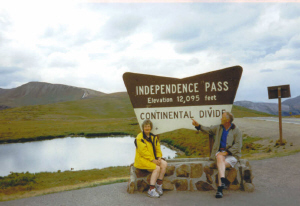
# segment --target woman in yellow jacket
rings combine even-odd
[[[162,154],[159,141],[157,137],[151,133],[153,126],[152,122],[149,120],[145,120],[142,125],[143,132],[139,133],[136,138],[135,142],[136,148],[136,152],[134,166],[139,169],[143,169],[152,172],[150,180],[150,187],[148,191],[148,197],[159,197],[163,195],[162,184],[163,180],[166,170],[167,166],[167,162],[162,159]]]

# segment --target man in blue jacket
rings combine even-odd
[[[229,112],[223,112],[221,120],[221,125],[217,125],[209,127],[202,126],[198,122],[193,119],[192,123],[197,129],[210,134],[214,136],[214,143],[211,154],[210,159],[212,160],[216,160],[219,174],[219,183],[218,190],[216,194],[216,198],[223,198],[223,189],[225,189],[228,181],[225,177],[225,171],[226,167],[234,167],[237,162],[241,157],[242,139],[242,134],[240,130],[236,125],[232,123],[234,119],[233,115]]]

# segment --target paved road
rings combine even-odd
[[[279,122],[279,118],[277,117],[245,117],[243,118],[250,119],[261,120],[268,121]],[[300,124],[300,118],[282,118],[282,123],[289,123],[296,124]]]
[[[47,195],[12,201],[6,202],[0,202],[0,206],[82,206],[115,205],[129,206],[130,205],[168,205],[172,206],[183,205],[187,206],[194,205],[220,205],[225,206],[246,205],[264,206],[268,205],[277,206],[300,206],[300,166],[299,161],[300,157],[300,153],[289,156],[262,160],[250,161],[252,168],[254,177],[253,182],[255,186],[255,191],[251,193],[240,191],[225,191],[223,199],[215,199],[215,191],[201,192],[178,192],[174,191],[165,193],[161,198],[156,199],[152,199],[146,196],[146,193],[127,194],[126,189],[127,183],[122,183],[70,191]]]

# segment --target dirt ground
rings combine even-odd
[[[279,123],[270,121],[250,119],[246,118],[235,118],[234,123],[241,129],[243,133],[251,137],[260,137],[264,139],[256,142],[257,143],[261,144],[265,147],[271,147],[275,151],[279,152],[286,151],[291,151],[295,150],[300,149],[300,124],[284,123],[282,125],[282,138],[287,141],[286,145],[278,148],[274,147],[277,140],[279,140]]]

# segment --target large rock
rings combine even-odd
[[[141,192],[145,191],[149,189],[149,185],[143,180],[138,180],[137,183],[137,189],[140,193]]]
[[[205,191],[214,190],[213,186],[206,182],[202,181],[198,181],[195,185],[198,191]]]
[[[150,172],[146,171],[148,170],[143,170],[135,168],[135,173],[137,178],[143,177],[147,177],[145,176],[149,175]]]
[[[250,169],[246,169],[245,171],[244,169],[244,178],[245,182],[250,183],[252,183],[252,173]]]
[[[240,190],[240,185],[236,185],[230,184],[228,188],[230,190]]]
[[[214,173],[213,169],[209,168],[211,167],[205,166],[204,169],[204,171],[206,174],[213,175],[213,171]]]
[[[189,170],[189,166],[185,164],[184,164],[180,166],[176,169],[177,178],[178,177],[189,177],[189,172],[190,174]]]
[[[130,194],[133,194],[134,192],[134,188],[135,190],[134,186],[134,182],[131,182],[131,180],[129,180],[127,188],[127,192]]]
[[[204,170],[204,172],[206,175],[206,179],[209,184],[212,184],[213,182],[212,176],[214,172],[215,171],[208,166],[205,166],[203,170]]]
[[[234,182],[235,178],[236,180],[237,174],[237,170],[235,168],[231,168],[228,172],[227,177],[226,176],[227,180],[231,183]]]
[[[213,182],[213,180],[211,176],[212,175],[206,174],[206,179],[209,184],[212,184]]]
[[[151,172],[147,177],[146,179],[148,184],[150,185],[150,181],[152,174]]]
[[[193,164],[193,162],[190,166],[191,168],[190,178],[200,178],[202,176],[203,172],[203,168],[202,164]]]
[[[174,190],[174,186],[169,179],[164,179],[163,182],[163,190]]]
[[[175,170],[175,166],[173,165],[170,166],[169,164],[166,169],[165,177],[166,176],[172,176],[174,174]]]
[[[217,165],[216,162],[214,162],[210,164],[209,167],[211,169],[217,169]]]
[[[184,191],[188,190],[188,183],[187,179],[175,179],[177,180],[173,180],[172,183],[175,184],[176,190],[179,191]]]

